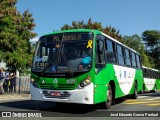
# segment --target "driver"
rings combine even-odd
[[[91,57],[91,49],[89,49],[85,52],[87,53],[83,56],[83,58],[81,62],[78,66],[78,70],[82,70],[87,67],[90,67],[91,59],[90,55]]]

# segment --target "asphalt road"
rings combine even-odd
[[[24,99],[20,100],[16,99],[8,100],[0,100],[0,111],[6,111],[17,112],[22,114],[26,112],[36,112],[38,117],[38,115],[43,117],[40,119],[54,119],[58,120],[63,119],[77,119],[75,120],[84,119],[96,120],[99,119],[103,120],[114,119],[124,119],[126,118],[127,120],[132,119],[138,119],[159,120],[160,117],[159,117],[155,117],[153,115],[159,114],[159,116],[160,116],[160,91],[156,93],[146,93],[142,95],[139,95],[138,99],[127,99],[123,98],[119,99],[116,100],[116,104],[109,109],[105,109],[100,105],[90,105],[70,104],[58,104],[51,102],[45,102],[26,100]],[[130,116],[131,115],[133,117],[125,117],[124,115]],[[150,117],[145,117],[148,115],[146,114],[151,115]],[[111,117],[111,113],[113,116],[115,117]],[[23,118],[23,120],[24,120],[28,118]],[[120,113],[122,113],[120,118]]]

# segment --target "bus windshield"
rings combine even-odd
[[[92,33],[63,33],[61,34],[57,34],[46,36],[41,37],[37,45],[33,61],[32,70],[32,71],[36,72],[53,73],[69,72],[74,73],[72,72],[89,71],[91,68],[92,58],[93,40],[92,42],[93,37]]]

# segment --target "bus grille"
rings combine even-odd
[[[75,85],[76,84],[57,84],[59,85],[55,88],[53,84],[39,84],[39,85],[41,89],[45,89],[58,90],[70,90],[74,89]]]

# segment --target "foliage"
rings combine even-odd
[[[160,59],[160,31],[156,30],[147,30],[142,33],[142,37],[146,47],[147,53],[152,58],[155,65],[155,68],[160,69],[160,61],[159,63]]]
[[[121,35],[119,34],[119,30],[117,30],[113,27],[110,25],[111,26],[107,26],[104,28],[102,27],[102,23],[100,22],[92,22],[92,20],[90,17],[88,21],[86,25],[83,20],[81,21],[75,22],[77,21],[73,21],[71,26],[67,24],[64,25],[61,29],[61,30],[76,29],[94,29],[99,30],[112,37],[120,41],[121,41]]]
[[[31,64],[32,49],[31,49],[29,41],[32,38],[36,36],[36,33],[32,32],[33,31],[35,26],[34,20],[32,17],[32,13],[31,15],[27,9],[23,14],[22,14],[16,10],[15,4],[17,3],[17,0],[1,0],[0,3],[0,40],[1,48],[0,55],[1,59],[6,62],[7,66],[12,69],[19,69],[23,70],[25,68],[30,66]]]

